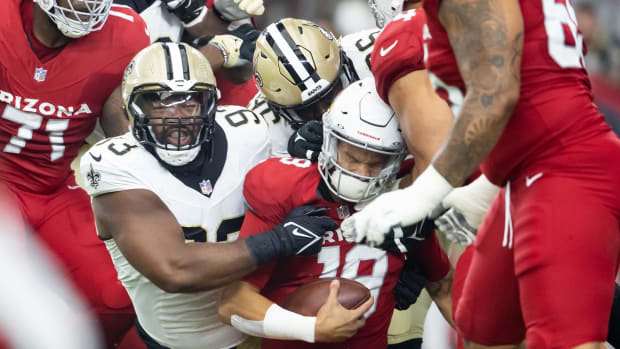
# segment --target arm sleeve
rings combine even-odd
[[[431,233],[428,237],[418,244],[416,244],[409,250],[408,257],[414,259],[422,268],[425,277],[432,282],[438,281],[444,278],[450,270],[450,263],[447,255],[440,245],[435,233]]]

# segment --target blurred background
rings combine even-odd
[[[620,134],[620,0],[572,0],[578,24],[587,48],[586,63],[592,85],[595,102],[616,134]],[[283,17],[294,17],[308,19],[318,23],[338,35],[344,35],[365,29],[376,27],[374,19],[367,4],[367,0],[343,0],[339,1],[327,0],[265,0],[266,14],[256,19],[258,27],[262,29],[267,25]],[[433,304],[426,318],[423,349],[449,349],[456,348],[455,342],[456,336]]]
[[[620,19],[620,0],[573,0],[577,21],[587,47],[586,66],[589,72],[596,103],[616,133],[620,135]],[[374,19],[367,5],[367,0],[344,0],[340,1],[326,0],[265,0],[266,13],[257,19],[257,24],[261,29],[270,23],[284,17],[294,17],[312,20],[331,30],[335,35],[344,35],[364,29],[375,27]]]

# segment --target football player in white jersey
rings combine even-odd
[[[315,136],[321,138],[320,119],[338,93],[352,82],[371,76],[369,63],[375,37],[380,30],[369,30],[348,35],[338,40],[332,33],[315,23],[302,19],[286,18],[269,25],[256,42],[256,49],[254,53],[254,74],[260,93],[249,103],[248,107],[265,118],[269,124],[272,141],[272,152],[274,156],[289,156],[289,138],[305,122],[315,120],[312,124],[316,130]],[[320,140],[319,145],[303,156],[315,161],[320,151]],[[304,137],[314,137],[310,133]],[[294,137],[290,143],[294,147]]]
[[[276,228],[245,239],[236,240],[245,211],[242,189],[245,174],[252,167],[269,156],[270,146],[267,124],[251,111],[239,107],[217,106],[215,80],[208,62],[200,52],[185,44],[155,43],[140,52],[126,69],[122,85],[125,110],[130,120],[131,130],[124,135],[99,142],[82,159],[80,168],[92,201],[100,239],[104,240],[118,273],[118,277],[129,293],[137,314],[139,334],[149,348],[230,348],[240,343],[245,337],[233,328],[218,322],[216,309],[220,286],[237,279],[255,269],[257,265],[274,257],[313,254],[320,250],[324,232],[338,227],[332,220],[322,215],[325,211],[306,206],[293,210]],[[355,326],[343,318],[338,327]],[[291,234],[296,230],[304,230],[306,234]]]

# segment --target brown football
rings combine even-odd
[[[299,287],[287,297],[282,307],[286,309],[305,316],[316,316],[320,308],[327,300],[329,293],[329,286],[332,280],[336,279],[340,281],[340,286],[338,294],[338,300],[341,305],[348,309],[355,309],[365,302],[370,296],[370,290],[360,283],[349,279],[339,278],[322,278]]]

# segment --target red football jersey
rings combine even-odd
[[[366,326],[353,337],[344,343],[328,344],[319,344],[323,348],[385,348],[387,344],[387,331],[395,305],[392,290],[398,279],[404,258],[364,245],[358,245],[345,241],[340,230],[326,233],[321,252],[316,256],[288,258],[265,264],[244,279],[259,289],[263,295],[276,303],[281,303],[299,286],[322,277],[342,277],[355,280],[363,284],[371,290],[375,303],[369,311]],[[316,164],[304,159],[288,158],[272,158],[258,165],[248,173],[244,186],[244,196],[250,208],[247,213],[240,234],[241,238],[272,228],[284,218],[292,209],[304,205],[312,205],[329,208],[327,215],[340,223],[338,212],[353,212],[351,207],[324,200],[328,190],[323,184]],[[262,347],[266,349],[273,348],[301,348],[307,346],[319,346],[301,342],[280,341],[265,339]]]
[[[429,33],[426,24],[426,16],[423,9],[412,9],[400,14],[387,24],[376,40],[371,56],[371,70],[374,77],[377,91],[381,98],[388,104],[388,92],[393,83],[402,77],[412,72],[425,69],[425,61],[428,51],[427,46],[424,42],[424,32]]]
[[[250,80],[242,84],[235,84],[231,82],[218,73],[215,74],[217,87],[220,91],[221,97],[218,101],[218,105],[235,105],[244,107],[247,107],[252,98],[259,92],[253,75]]]
[[[55,190],[71,174],[70,164],[86,138],[92,131],[106,99],[121,82],[123,70],[138,51],[150,44],[144,21],[129,7],[113,5],[106,23],[102,29],[68,43],[56,56],[43,62],[34,53],[25,34],[25,23],[31,21],[32,11],[26,11],[23,18],[20,11],[22,0],[4,0],[0,2],[0,12],[4,15],[0,25],[0,158],[1,165],[0,179],[22,189],[37,193],[47,193]],[[23,5],[32,7],[32,0],[23,0],[31,2]]]
[[[584,47],[582,37],[578,30],[573,7],[568,0],[519,0],[524,22],[524,41],[521,68],[521,82],[520,99],[498,143],[481,166],[483,172],[493,183],[502,184],[518,174],[520,170],[585,139],[597,136],[610,130],[592,100],[590,85],[583,61]],[[438,11],[441,0],[424,0],[424,7],[431,36],[429,57],[427,65],[436,86],[441,86],[451,93],[444,95],[457,111],[462,103],[465,90],[448,37],[438,18]]]

